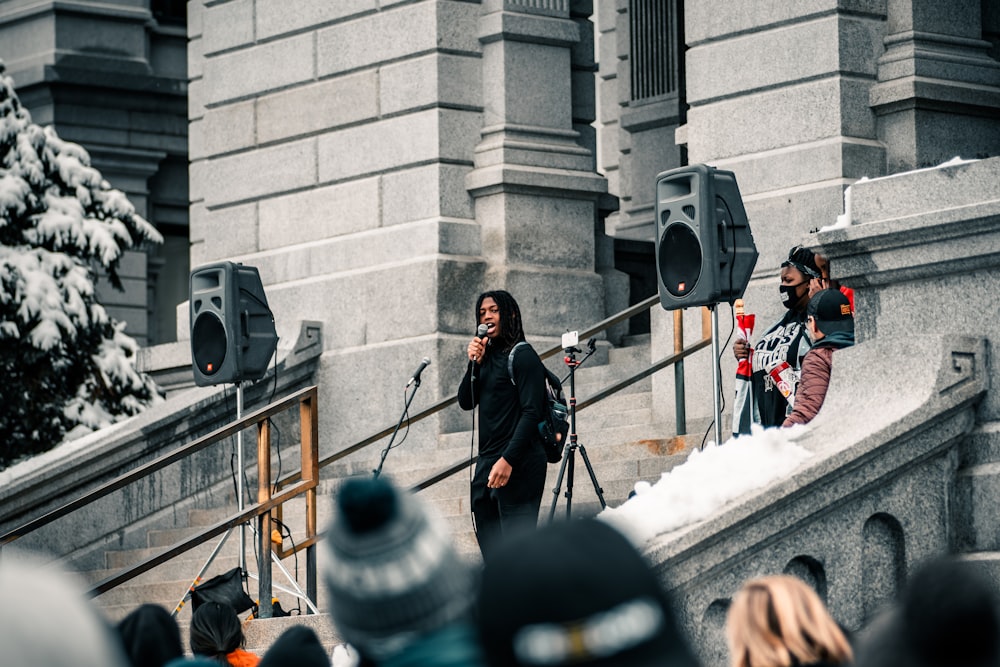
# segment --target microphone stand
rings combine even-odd
[[[381,458],[377,469],[373,471],[374,478],[378,478],[381,472],[389,451],[392,447],[396,436],[404,420],[408,414],[408,409],[421,383],[419,376],[413,379],[413,384],[414,390],[410,392],[399,420],[396,425],[390,439],[389,443],[381,453]]]

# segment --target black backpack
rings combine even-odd
[[[547,409],[542,421],[537,425],[548,463],[555,463],[561,460],[570,424],[567,404],[559,378],[547,368],[543,367],[545,372],[545,380]],[[508,357],[508,373],[512,383],[516,385],[513,374],[513,363],[515,351],[522,345],[528,345],[527,341],[521,341],[512,348]]]

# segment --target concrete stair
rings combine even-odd
[[[585,451],[608,506],[622,504],[638,480],[653,482],[688,456],[692,445],[698,444],[708,423],[691,423],[696,434],[688,438],[673,435],[673,425],[654,423],[649,379],[577,412],[578,449],[574,458],[572,517],[594,516],[602,508],[583,459]],[[172,610],[222,538],[217,538],[97,598],[96,602],[110,621],[115,622],[142,603],[153,602]],[[440,435],[435,449],[393,450],[382,472],[404,487],[412,485],[469,456],[473,433],[466,431]],[[421,492],[421,496],[446,518],[461,556],[473,565],[481,561],[471,521],[468,498],[469,470],[464,470]],[[190,510],[181,526],[147,531],[145,548],[106,552],[105,569],[82,573],[92,582],[101,580],[121,568],[150,556],[233,513],[234,506]],[[576,371],[576,396],[578,401],[649,365],[648,337],[641,337],[630,347],[608,349],[595,355]],[[261,654],[290,623],[307,623],[330,649],[340,641],[327,616],[302,614],[284,618],[251,621],[246,625],[247,647]],[[318,525],[322,531],[331,521],[335,490],[345,475],[369,472],[374,453],[324,469],[318,495]],[[564,477],[558,496],[554,493],[561,464],[550,465],[539,520],[547,522],[555,500],[555,519],[566,517],[568,477]],[[239,564],[239,530],[229,536],[202,579],[226,572]],[[293,539],[303,536],[304,504],[300,500],[284,507],[283,521],[291,530]],[[284,610],[307,607],[293,596],[276,590],[275,595]],[[253,553],[254,535],[247,529],[247,564],[252,575],[258,570]],[[192,606],[184,605],[177,617],[185,639]],[[271,568],[274,584],[287,586],[285,575],[276,567]],[[317,604],[321,611],[327,608],[325,587],[319,583]],[[297,584],[305,590],[304,557],[301,553]],[[549,364],[562,378],[566,366],[551,359]],[[317,551],[319,572],[323,571],[325,555],[322,545]],[[294,575],[294,562],[290,557],[282,563]],[[256,579],[250,579],[251,597],[256,598]]]

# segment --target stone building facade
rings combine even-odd
[[[22,101],[38,125],[52,125],[63,139],[82,144],[91,156],[92,163],[114,187],[125,193],[141,215],[152,222],[164,236],[164,244],[153,249],[127,253],[120,268],[125,292],[119,292],[103,281],[98,284],[99,295],[113,317],[127,323],[127,333],[145,346],[176,340],[176,305],[187,298],[188,253],[187,124],[187,86],[185,4],[182,0],[113,0],[109,2],[36,2],[32,0],[10,0],[0,4],[0,55]]]
[[[827,410],[801,442],[815,455],[801,473],[731,504],[708,520],[655,540],[648,552],[681,601],[682,613],[708,664],[722,664],[721,626],[729,596],[746,577],[782,569],[811,580],[837,615],[852,630],[865,623],[923,557],[948,549],[964,552],[1000,579],[996,554],[1000,400],[989,379],[998,375],[995,295],[1000,284],[1000,9],[991,0],[824,0],[724,3],[636,0],[192,0],[187,6],[190,185],[190,266],[230,259],[258,267],[283,340],[295,339],[303,321],[321,322],[323,350],[318,362],[323,447],[337,450],[395,419],[404,383],[423,356],[432,360],[414,410],[453,393],[464,367],[462,349],[474,329],[473,300],[485,288],[507,288],[521,301],[529,338],[542,344],[587,326],[651,293],[656,174],[683,164],[705,163],[735,172],[760,257],[744,298],[761,323],[778,318],[777,274],[789,247],[805,243],[830,256],[834,276],[857,290],[859,346],[839,354]],[[688,413],[701,419],[711,415],[713,358],[703,353],[687,359]],[[408,448],[432,450],[440,434],[465,429],[468,423],[445,412],[414,427]],[[651,360],[672,350],[676,319],[654,307],[649,327]],[[176,345],[162,347],[164,364],[186,365],[187,305],[178,301]],[[672,378],[653,376],[655,407],[668,422],[674,406]],[[680,317],[686,340],[699,332],[701,312],[691,308]],[[723,349],[721,377],[731,378],[736,362]],[[731,311],[719,306],[725,337]]]

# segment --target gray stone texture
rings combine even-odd
[[[995,119],[1000,109],[1000,63],[988,54],[993,45],[984,39],[983,17],[988,16],[979,2],[967,0],[944,4],[920,0],[909,0],[889,6],[885,52],[878,60],[878,83],[871,91],[870,103],[880,119],[879,136],[889,147],[888,166],[891,172],[938,164],[952,155],[984,158],[1000,151],[1000,133],[989,119]]]
[[[378,178],[366,178],[341,184],[300,191],[295,193],[261,200],[259,204],[260,249],[265,251],[292,245],[324,240],[360,232],[377,226],[380,201]]]
[[[479,11],[478,5],[462,2],[425,2],[389,8],[324,28],[320,26],[315,32],[317,55],[317,75],[323,77],[424,54],[441,49],[453,52],[477,53],[479,49],[475,27]]]
[[[317,142],[317,163],[318,177],[321,182],[329,182],[389,170],[398,166],[409,166],[441,159],[453,160],[468,159],[469,143],[476,140],[479,130],[479,115],[473,112],[444,109],[429,109],[411,114],[346,128],[341,131],[322,135]]]
[[[270,143],[308,134],[327,132],[334,128],[349,125],[377,116],[379,112],[378,74],[370,70],[355,74],[327,79],[256,99],[257,142]]]
[[[703,628],[704,620],[720,618],[711,612],[714,603],[725,603],[747,578],[796,569],[795,563],[813,563],[813,577],[824,582],[826,602],[835,618],[850,630],[857,630],[896,588],[896,571],[905,572],[924,559],[949,547],[949,492],[957,461],[956,446],[975,425],[975,403],[988,388],[985,341],[969,337],[911,336],[905,353],[891,340],[872,341],[838,352],[825,407],[797,442],[813,453],[792,476],[728,504],[706,520],[657,538],[649,552],[664,580],[680,598],[684,624],[699,643],[718,637],[718,628]],[[882,378],[895,374],[900,360],[913,354],[926,361],[908,375],[913,391],[885,392]],[[721,665],[717,646],[704,651]]]
[[[204,67],[204,79],[207,85],[205,103],[209,106],[220,103],[255,96],[281,88],[313,80],[316,75],[315,37],[311,34],[303,34],[276,41],[258,44],[212,56],[206,55]]]
[[[252,0],[236,0],[205,6],[203,16],[203,43],[211,49],[204,54],[211,55],[216,53],[253,44],[256,40],[254,20],[255,7],[257,3]]]
[[[266,39],[288,33],[304,30],[313,30],[317,26],[329,23],[347,21],[359,15],[373,11],[379,6],[386,7],[389,3],[372,0],[339,0],[335,2],[316,2],[312,0],[285,0],[279,3],[266,2],[256,3],[256,34],[259,39]]]

